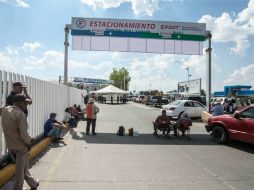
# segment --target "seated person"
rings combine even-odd
[[[165,129],[166,127],[168,133],[169,128],[170,120],[170,119],[166,114],[166,110],[162,110],[162,115],[158,116],[155,121],[154,126],[154,132],[153,134],[157,136],[158,135],[157,133],[157,129]],[[163,134],[165,134],[165,130],[163,130]]]
[[[78,122],[78,118],[79,114],[77,110],[77,106],[75,103],[73,107],[70,107],[70,110],[71,116],[75,117],[76,121],[77,122]]]
[[[68,123],[68,124],[70,128],[74,128],[77,127],[77,123],[74,117],[72,115],[71,117],[70,108],[66,108],[65,110],[65,114],[63,122],[64,124],[67,123]]]
[[[191,118],[189,118],[187,113],[183,113],[183,116],[179,118],[177,122],[175,123],[173,127],[174,129],[174,135],[177,136],[177,129],[181,131],[183,136],[185,136],[185,132],[188,127],[189,129],[189,126],[192,126],[192,122]]]
[[[78,105],[77,110],[79,118],[80,119],[84,120],[84,114],[83,110],[82,110],[80,105]]]
[[[224,108],[222,104],[221,106],[221,102],[217,101],[219,102],[216,102],[216,105],[211,109],[212,113],[213,116],[222,115],[224,114]]]
[[[56,113],[50,113],[50,118],[45,122],[44,127],[44,136],[46,136],[51,137],[54,142],[55,140],[55,142],[60,140],[64,138],[61,138],[61,132],[63,128],[67,128],[66,127],[63,123],[56,120]]]

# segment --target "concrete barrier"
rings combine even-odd
[[[2,187],[15,173],[16,168],[15,164],[11,163],[9,164],[0,170],[0,187]],[[29,152],[29,160],[33,159],[35,157],[41,153],[44,149],[51,144],[51,138],[49,137],[47,137],[32,147],[30,151]]]
[[[209,118],[210,117],[213,115],[205,111],[203,111],[201,116],[202,122],[208,123],[207,122]]]

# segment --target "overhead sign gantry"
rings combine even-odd
[[[71,30],[72,40],[72,50],[99,51],[135,52],[146,53],[171,54],[203,55],[203,41],[209,38],[209,47],[207,48],[208,58],[208,76],[207,96],[208,106],[210,101],[211,91],[211,36],[210,32],[206,31],[206,25],[203,23],[177,22],[143,20],[112,19],[104,18],[92,18],[72,17],[72,24],[67,24],[65,28],[65,67],[64,78],[65,84],[67,83],[68,67],[68,48],[69,44],[68,39],[69,30]]]
[[[205,24],[201,23],[186,23],[174,22],[139,20],[109,19],[95,18],[83,18],[73,17],[71,26],[72,44],[72,49],[75,50],[98,51],[109,51],[134,52],[168,54],[194,54],[201,55],[203,47],[202,42],[206,40],[206,35]]]

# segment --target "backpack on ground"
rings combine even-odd
[[[133,136],[134,129],[133,128],[129,128],[128,130],[128,134],[129,136]]]
[[[124,136],[125,132],[125,128],[123,126],[119,126],[119,128],[117,132],[117,135],[122,136]]]

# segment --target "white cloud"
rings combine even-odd
[[[30,43],[26,42],[25,42],[22,48],[27,51],[33,52],[34,50],[42,46],[41,45],[39,42]]]
[[[11,55],[15,55],[13,56],[19,55],[20,51],[20,48],[13,46],[7,46],[5,49],[5,54]]]
[[[254,69],[254,64],[250,64],[238,70],[235,70],[229,77],[223,82],[228,85],[245,84],[254,86],[254,77],[253,73]]]
[[[13,5],[17,7],[25,8],[29,8],[31,6],[24,0],[0,0],[0,2],[9,4]]]
[[[199,22],[206,23],[208,31],[210,29],[213,36],[212,38],[214,41],[221,42],[233,42],[237,45],[229,50],[234,53],[236,53],[243,56],[246,50],[250,45],[249,41],[249,37],[254,35],[254,0],[250,0],[247,8],[243,10],[235,16],[225,12],[219,17],[213,17],[209,15],[204,15],[199,21]]]
[[[50,67],[54,67],[63,68],[63,63],[64,57],[63,53],[51,50],[45,52],[42,57],[28,56],[30,57],[25,58],[26,65],[25,63],[24,68],[26,70],[38,70],[48,68],[50,65]]]
[[[76,77],[81,77],[84,75],[96,73],[98,78],[104,78],[108,79],[109,75],[113,68],[113,63],[110,61],[103,61],[99,63],[92,63],[74,60],[69,58],[68,63],[69,76]],[[62,73],[64,66],[64,54],[61,52],[51,50],[43,53],[44,54],[40,57],[30,56],[25,59],[25,64],[24,69],[30,71],[40,70],[44,72],[50,68],[60,70]],[[82,75],[82,76],[78,76],[78,75]],[[96,76],[91,76],[94,77]]]
[[[203,51],[203,55],[202,56],[196,55],[191,55],[188,59],[184,59],[180,62],[184,63],[182,64],[182,68],[185,69],[188,67],[192,70],[194,70],[196,74],[200,77],[205,77],[207,74],[207,55],[204,47]],[[222,71],[220,67],[218,65],[216,59],[216,53],[213,53],[212,56],[212,70],[214,71],[215,68],[215,72],[220,72]],[[214,49],[213,50],[214,52]]]
[[[8,71],[15,72],[16,70],[15,65],[16,67],[16,61],[8,56],[9,55],[5,55],[5,53],[1,52],[0,53],[0,68],[5,70]]]
[[[16,56],[21,54],[25,51],[26,52],[32,52],[36,49],[42,46],[41,45],[39,42],[35,42],[29,43],[30,42],[25,42],[22,47],[15,46],[11,45],[4,48],[4,53],[9,55]]]
[[[19,7],[26,8],[30,7],[30,5],[24,1],[20,0],[16,0],[16,6]]]
[[[152,89],[159,89],[164,90],[175,89],[177,85],[177,81],[173,79],[169,76],[168,72],[172,64],[175,64],[177,61],[177,56],[173,55],[168,55],[165,54],[161,55],[157,55],[151,56],[146,59],[134,59],[131,63],[131,65],[129,69],[129,72],[131,76],[131,84],[130,89],[141,89],[146,90],[151,88]]]
[[[158,8],[158,0],[92,0],[94,1],[88,0],[81,0],[82,3],[87,5],[91,7],[95,10],[98,7],[100,7],[104,9],[112,8],[116,8],[120,6],[123,3],[131,3],[132,5],[132,9],[135,15],[145,15],[152,16],[155,10],[156,11]]]

